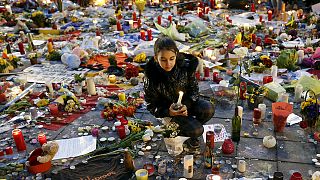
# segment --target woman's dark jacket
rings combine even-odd
[[[199,97],[199,90],[198,83],[195,77],[195,73],[198,63],[198,59],[192,55],[179,53],[177,57],[176,64],[173,69],[169,72],[164,71],[157,62],[156,63],[153,57],[147,64],[145,68],[144,90],[145,92],[145,100],[147,103],[147,109],[156,117],[169,117],[169,108],[172,103],[176,103],[178,99],[179,95],[179,91],[183,91],[184,93],[182,101],[186,100],[190,101],[197,101]]]

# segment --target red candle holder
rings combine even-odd
[[[58,116],[59,112],[58,105],[56,104],[50,104],[48,105],[51,115],[54,116]]]
[[[157,20],[158,18],[158,24],[161,25],[161,22],[162,16],[158,16]]]
[[[22,151],[26,150],[26,144],[21,130],[19,129],[15,129],[12,131],[12,135],[16,145],[18,151]]]
[[[152,38],[152,33],[151,29],[149,29],[147,30],[148,40],[151,41],[152,41],[153,37]]]
[[[140,32],[140,38],[145,41],[146,41],[146,37],[145,32],[146,31],[142,30]]]
[[[209,77],[210,75],[210,71],[209,67],[206,67],[204,70],[204,75],[205,77]]]
[[[261,122],[261,114],[262,114],[260,109],[258,108],[254,108],[253,119],[253,123],[256,124],[260,124]]]
[[[253,2],[251,5],[251,12],[255,12],[256,11],[255,8],[255,4]]]
[[[200,80],[200,74],[201,73],[197,72],[195,74],[196,79],[199,80]]]
[[[0,156],[4,156],[4,150],[0,150]]]
[[[210,8],[209,7],[205,7],[205,14],[208,14],[210,10]]]
[[[141,26],[141,19],[139,18],[137,22],[138,24],[139,29]]]
[[[252,34],[252,43],[255,43],[256,41],[256,34]]]
[[[210,146],[212,150],[214,147],[214,132],[212,131],[207,131],[206,134],[206,142],[210,142]]]
[[[18,45],[20,54],[24,55],[25,53],[24,46],[22,42],[19,42]]]
[[[136,12],[133,12],[132,17],[133,17],[133,21],[137,21],[137,17]]]
[[[126,137],[125,128],[123,125],[118,126],[116,127],[117,129],[118,134],[120,139],[124,139]]]
[[[258,46],[262,46],[262,41],[261,37],[258,37],[256,41],[256,45]]]
[[[13,154],[13,148],[11,147],[6,147],[5,150],[6,155],[10,155]]]
[[[264,76],[263,79],[263,84],[265,84],[269,83],[273,81],[273,77],[271,76]]]
[[[210,5],[211,9],[214,9],[215,7],[215,0],[210,0]]]
[[[219,78],[219,73],[217,72],[213,72],[213,81],[216,82],[217,82],[218,76]]]
[[[170,14],[168,17],[168,20],[171,24],[172,22],[172,16]]]
[[[259,17],[259,22],[261,23],[263,19],[263,16],[261,14]]]
[[[201,19],[203,17],[203,13],[204,12],[200,11],[199,10],[198,15]]]
[[[301,173],[297,172],[295,172],[291,175],[290,180],[303,180]]]
[[[121,31],[122,30],[121,25],[121,24],[118,20],[116,24],[117,28],[117,31]]]
[[[46,143],[47,143],[46,135],[42,132],[38,134],[38,140],[41,146]]]
[[[268,10],[267,14],[268,12],[268,21],[271,21],[272,19],[272,11],[270,10]]]

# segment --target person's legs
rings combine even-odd
[[[204,124],[212,118],[214,114],[214,106],[208,101],[203,100],[199,100],[195,102],[187,101],[185,101],[182,103],[188,107],[188,111],[189,117],[181,117],[183,116],[175,117],[173,119],[174,121],[179,124],[180,134],[184,136],[191,137],[191,138],[190,142],[191,146],[199,146],[199,142],[198,137],[202,135],[204,130],[202,125]]]

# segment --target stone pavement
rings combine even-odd
[[[254,136],[252,123],[253,111],[248,110],[246,103],[242,101],[244,109],[240,144],[236,144],[236,149],[234,153],[230,155],[226,155],[221,152],[221,142],[215,144],[215,165],[220,164],[220,175],[225,179],[237,177],[259,177],[266,179],[276,171],[280,171],[284,173],[284,179],[288,179],[293,172],[298,171],[303,175],[304,179],[310,179],[310,173],[319,170],[311,161],[320,150],[320,146],[312,142],[307,142],[307,134],[297,124],[290,127],[286,127],[284,133],[274,133],[273,128],[271,106],[271,102],[265,98],[264,103],[267,105],[266,118],[258,127],[258,135]],[[152,148],[150,151],[145,151],[145,156],[135,156],[135,162],[136,168],[142,168],[144,164],[149,162],[156,165],[164,159],[167,163],[167,172],[163,175],[155,174],[148,179],[178,179],[183,176],[183,165],[180,160],[186,154],[194,154],[194,179],[205,179],[206,175],[211,173],[211,169],[205,169],[203,165],[203,156],[204,144],[202,139],[201,149],[190,152],[185,151],[180,155],[174,158],[168,154],[163,140],[156,135],[151,142],[145,143],[141,141],[135,143],[135,148],[144,147],[149,144]],[[56,131],[50,131],[37,128],[23,128],[29,152],[33,149],[38,148],[38,143],[34,144],[28,143],[41,131],[45,131],[50,140],[78,137],[78,127],[83,127],[89,125],[107,126],[112,128],[112,122],[103,120],[100,115],[100,110],[95,109],[68,125]],[[222,124],[226,128],[227,132],[231,132],[231,119],[234,113],[234,105],[222,107],[217,106],[215,116],[206,124]],[[58,161],[53,162],[54,167],[52,168],[50,173],[57,173],[60,169],[67,168],[82,162],[86,157],[80,157],[76,158],[71,158],[66,162],[62,163]],[[161,123],[145,109],[138,109],[135,115],[136,118],[152,121],[156,125]],[[272,135],[276,137],[277,141],[277,146],[272,149],[265,148],[262,144],[262,138],[267,135]],[[210,81],[202,81],[200,84],[200,91],[205,99],[213,95],[209,85]],[[247,169],[245,173],[241,174],[231,165],[236,165],[238,159],[245,159],[247,165]],[[105,132],[100,131],[99,138],[104,137],[117,136],[115,132],[110,130]],[[142,84],[127,91],[127,93],[142,90]],[[2,140],[10,136],[11,131],[0,135]],[[7,141],[1,141],[1,147],[8,147]],[[15,156],[23,156],[16,152]],[[293,110],[298,113],[299,109]],[[246,137],[243,136],[246,132]]]

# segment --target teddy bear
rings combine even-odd
[[[50,141],[42,145],[43,155],[37,157],[37,161],[41,163],[45,163],[51,161],[55,155],[58,151],[59,147],[58,143],[54,141]]]

